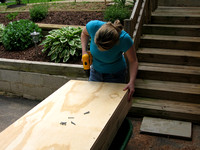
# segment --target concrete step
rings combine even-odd
[[[158,5],[161,6],[180,6],[191,7],[195,7],[200,6],[200,1],[198,0],[158,0]]]
[[[189,121],[196,123],[200,123],[200,104],[195,104],[182,102],[178,102],[161,99],[154,99],[138,97],[134,97],[132,107],[129,112],[129,115],[134,116],[134,115],[145,116],[157,117],[161,118],[172,119],[178,120]]]
[[[168,64],[181,65],[196,66],[200,66],[200,51],[179,50],[171,49],[167,49],[149,48],[139,48],[137,52],[138,61],[141,62],[157,63]]]
[[[161,35],[165,35],[182,36],[189,36],[200,37],[200,25],[169,25],[165,24],[167,25],[159,24],[144,24],[142,30],[143,34],[150,34]]]
[[[135,92],[134,96],[141,97],[154,98],[159,99],[163,99],[177,101],[195,103],[200,104],[200,84],[188,83],[173,82],[165,81],[151,80],[137,79],[135,83]]]
[[[179,36],[175,36],[151,35],[147,35],[145,34],[141,36],[141,39],[140,46],[150,48],[159,48],[172,49],[191,50],[195,50],[199,51],[200,49],[200,37],[195,37]]]
[[[139,79],[157,80],[164,81],[182,82],[189,83],[196,83],[200,84],[200,67],[191,66],[179,65],[164,64],[152,63],[148,63],[140,62],[139,65],[137,77]]]

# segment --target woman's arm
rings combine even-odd
[[[84,27],[81,34],[81,39],[82,51],[82,55],[86,54],[87,52],[88,47],[89,37],[90,37],[87,31],[86,27]]]
[[[137,73],[138,67],[138,62],[136,54],[136,49],[135,51],[134,43],[129,50],[125,52],[126,57],[128,60],[130,78],[128,83],[126,87],[125,86],[124,90],[128,90],[129,94],[129,100],[131,100],[131,98],[135,90],[135,81]]]

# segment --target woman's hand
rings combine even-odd
[[[125,88],[122,90],[124,91],[128,90],[128,101],[131,101],[131,99],[135,91],[135,88],[134,83],[130,83],[130,81]]]

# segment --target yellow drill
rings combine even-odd
[[[87,54],[84,54],[82,57],[83,67],[85,71],[87,76],[89,77],[90,73],[90,67],[92,63],[92,56],[90,51],[87,51]]]

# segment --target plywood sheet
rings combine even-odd
[[[141,126],[140,131],[144,133],[151,133],[155,134],[168,135],[177,137],[186,138],[190,139],[192,135],[192,124],[191,122],[187,122],[183,121],[172,120],[157,118],[148,117],[144,117]]]
[[[95,82],[71,80],[39,104],[2,132],[0,134],[0,144],[2,150],[21,150],[25,149],[30,150],[47,150],[45,149],[72,150],[107,149],[126,115],[131,107],[131,102],[128,102],[127,98],[127,94],[123,89],[125,84]]]

